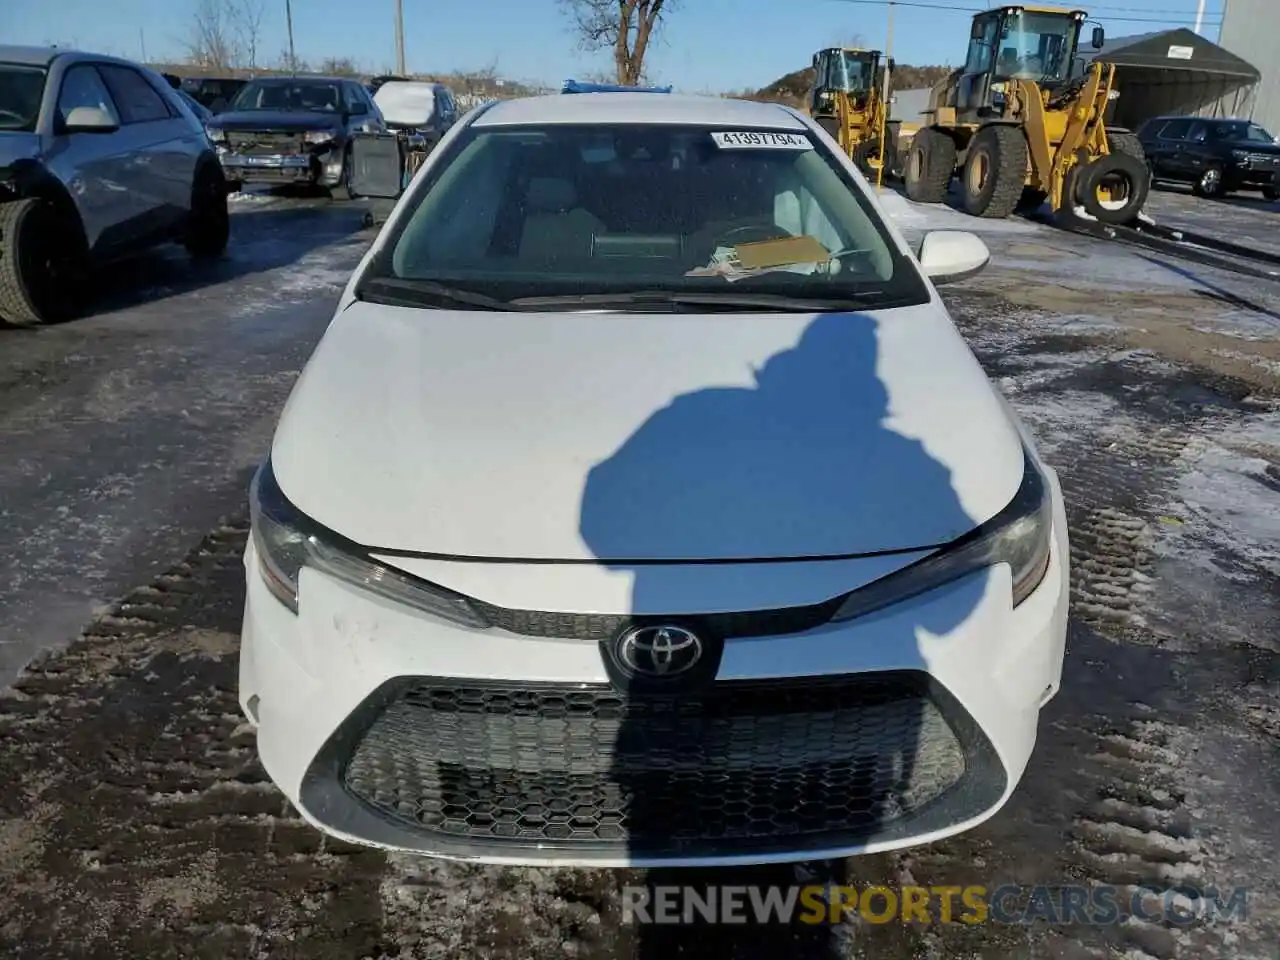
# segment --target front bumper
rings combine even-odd
[[[307,184],[333,187],[341,181],[342,165],[342,155],[338,152],[336,156],[307,154],[245,155],[224,150],[219,150],[219,158],[227,178],[247,183],[288,184]]]
[[[621,866],[700,866],[838,857],[925,843],[972,828],[998,811],[1015,789],[1033,749],[1040,709],[1058,690],[1064,654],[1068,600],[1065,521],[1059,501],[1050,566],[1043,584],[1016,610],[1010,608],[1010,572],[1000,565],[866,617],[789,634],[727,641],[716,682],[707,692],[672,702],[629,701],[612,689],[596,642],[452,626],[370,595],[309,568],[302,571],[300,614],[289,612],[264,588],[252,543],[246,553],[247,592],[240,669],[240,702],[258,729],[259,756],[274,781],[312,824],[344,840],[436,856],[510,864]]]

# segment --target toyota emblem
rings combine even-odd
[[[615,653],[618,662],[630,673],[647,678],[674,678],[686,673],[701,661],[704,653],[704,642],[694,633],[683,627],[672,625],[645,625],[631,628],[622,634],[616,642]]]

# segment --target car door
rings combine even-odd
[[[166,235],[180,222],[190,205],[195,160],[188,139],[193,129],[144,74],[131,66],[105,62],[98,67],[120,111],[123,131],[127,134],[133,151],[128,168],[130,189],[135,191],[140,209],[136,240],[141,244],[147,244]]]
[[[1158,133],[1156,150],[1154,156],[1155,175],[1176,180],[1185,180],[1188,175],[1184,154],[1186,134],[1190,131],[1190,120],[1172,120],[1165,123]]]
[[[1211,166],[1220,165],[1220,161],[1215,157],[1209,122],[1203,121],[1196,121],[1191,124],[1181,152],[1182,168],[1186,173],[1188,180],[1198,181],[1204,170]]]
[[[47,162],[51,171],[68,189],[80,213],[90,251],[95,256],[109,253],[126,239],[129,227],[138,210],[126,184],[130,149],[129,138],[122,127],[112,132],[66,132],[67,117],[79,106],[100,109],[119,124],[120,113],[102,77],[92,63],[72,63],[61,74],[51,146],[47,153]]]

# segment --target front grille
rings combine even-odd
[[[920,673],[904,672],[824,679],[718,682],[698,694],[674,698],[628,698],[608,687],[497,684],[425,679],[394,680],[348,721],[317,759],[303,792],[308,809],[334,809],[333,796],[321,797],[327,780],[358,806],[376,815],[377,827],[342,826],[357,835],[399,833],[399,843],[426,849],[559,848],[632,857],[711,856],[736,850],[817,849],[913,835],[968,819],[993,805],[1003,792],[1004,774],[987,740],[949,694]]]
[[[632,618],[628,615],[563,613],[502,608],[471,599],[470,606],[492,626],[517,634],[536,637],[600,641],[616,636]],[[800,607],[701,615],[696,618],[700,626],[710,634],[723,639],[781,635],[811,630],[829,622],[845,598],[838,597],[823,603]]]
[[[252,156],[298,155],[307,152],[300,136],[296,134],[288,134],[266,131],[230,131],[226,135],[229,148],[237,154]]]

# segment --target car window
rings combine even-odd
[[[588,291],[611,292],[621,288],[722,290],[734,275],[734,289],[752,288],[798,296],[847,296],[856,291],[887,300],[928,296],[917,271],[899,252],[866,197],[826,148],[801,131],[718,130],[690,125],[510,126],[469,129],[433,169],[424,191],[410,194],[410,211],[367,274],[409,279],[463,280],[494,295],[528,296]]]
[[[95,67],[88,64],[81,64],[70,67],[64,75],[59,95],[58,108],[60,118],[64,123],[71,112],[78,107],[90,107],[104,110],[118,125],[121,121],[120,114],[105,83]]]
[[[254,81],[245,85],[236,96],[231,106],[231,111],[283,111],[338,112],[344,98],[339,84],[335,83],[300,80],[273,81]]]
[[[1202,122],[1198,122],[1193,124],[1187,136],[1188,140],[1194,142],[1206,142],[1209,138],[1209,124]]]
[[[354,84],[346,84],[344,88],[345,100],[348,112],[353,115],[363,115],[368,113],[369,109],[363,98],[360,96],[358,86]]]
[[[14,64],[0,63],[0,131],[30,131],[35,129],[45,86],[46,72],[43,68]]]
[[[1233,121],[1215,124],[1215,134],[1219,139],[1263,143],[1271,143],[1275,142],[1273,137],[1266,129],[1255,123],[1243,121]]]
[[[117,65],[101,64],[98,68],[104,79],[120,112],[122,123],[127,124],[142,123],[168,119],[172,116],[169,106],[160,94],[142,74],[130,68]]]
[[[1159,138],[1167,140],[1180,140],[1185,139],[1191,127],[1191,121],[1187,120],[1174,120],[1166,123],[1159,133]]]

